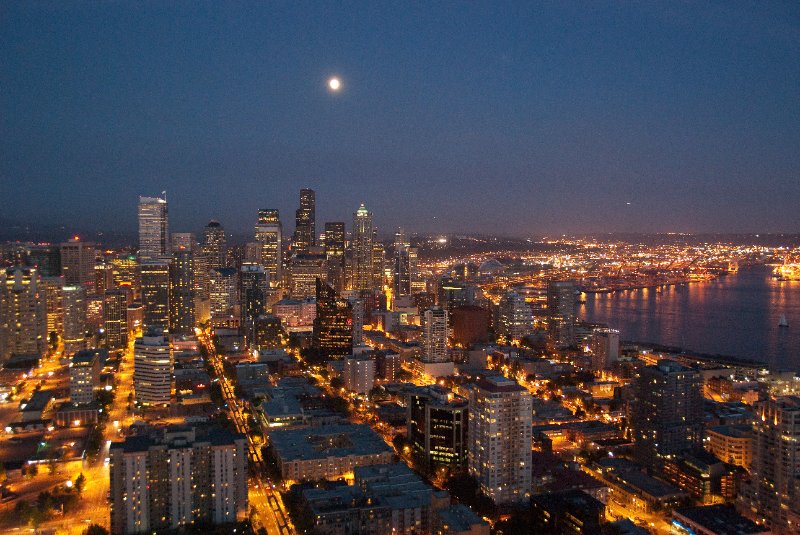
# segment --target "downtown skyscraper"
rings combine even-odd
[[[296,226],[292,246],[293,252],[297,253],[306,251],[316,244],[315,207],[315,193],[313,189],[304,188],[300,190],[299,208],[296,212]]]
[[[138,208],[139,243],[139,259],[163,258],[169,255],[170,249],[170,238],[168,226],[168,211],[166,198],[140,196]]]
[[[204,229],[203,234],[203,240],[201,248],[205,260],[206,268],[211,269],[225,267],[227,263],[226,259],[227,249],[225,232],[224,228],[219,221],[211,220]]]
[[[276,288],[282,285],[283,272],[282,227],[279,216],[279,211],[275,209],[259,209],[257,223],[255,227],[255,241],[259,244],[258,263],[267,271],[270,288]]]
[[[374,288],[373,251],[374,226],[372,213],[366,209],[363,202],[353,216],[352,242],[351,246],[353,255],[352,264],[352,290],[370,290]]]
[[[46,306],[44,290],[40,286],[40,278],[36,269],[27,267],[10,267],[0,271],[0,364],[4,363],[14,354],[27,354],[44,356],[47,349],[47,325]]]

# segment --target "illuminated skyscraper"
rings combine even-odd
[[[69,355],[86,348],[86,317],[87,313],[86,302],[86,296],[84,288],[80,286],[64,286],[63,290],[64,310],[64,325],[63,332],[64,354]]]
[[[599,371],[609,369],[619,358],[619,349],[620,343],[618,330],[603,328],[597,328],[593,330],[590,346],[592,353],[592,369]]]
[[[499,504],[524,502],[531,494],[531,477],[532,397],[529,391],[513,380],[500,376],[489,376],[469,386],[468,463],[469,471],[478,481],[482,492]]]
[[[238,283],[238,271],[234,268],[224,267],[209,270],[210,306],[210,314],[213,326],[224,326],[234,324],[238,325],[239,320],[237,309]]]
[[[292,246],[293,252],[298,253],[307,251],[309,247],[314,246],[316,242],[315,211],[315,192],[311,189],[304,188],[300,190],[300,205],[296,213],[296,226]]]
[[[84,242],[76,237],[60,245],[62,275],[64,276],[64,285],[74,286],[78,285],[83,287],[87,295],[93,295],[95,284],[95,267],[96,253],[95,244]]]
[[[326,256],[322,254],[300,253],[293,256],[290,262],[289,269],[289,294],[294,299],[301,299],[315,296],[317,278],[327,283],[328,271]]]
[[[346,299],[342,299],[334,289],[324,282],[317,280],[316,295],[316,318],[314,319],[312,343],[314,348],[321,354],[328,357],[344,356],[352,354],[353,337],[352,328],[352,312],[351,305]]]
[[[435,307],[425,311],[423,315],[423,324],[424,336],[423,340],[424,348],[423,362],[448,362],[450,359],[448,353],[448,311],[439,307]]]
[[[117,350],[126,348],[128,342],[127,315],[127,292],[123,289],[113,289],[105,292],[103,303],[103,313],[106,347],[111,350]]]
[[[634,454],[638,461],[649,467],[659,467],[664,459],[701,446],[703,429],[703,410],[702,381],[698,372],[674,361],[663,359],[655,365],[640,368],[633,383],[634,398],[632,403],[630,424],[634,442]]]
[[[129,303],[140,298],[141,291],[139,271],[139,265],[134,255],[124,255],[113,259],[110,261],[112,268],[112,286],[116,288],[123,288],[127,290]]]
[[[206,259],[208,269],[220,268],[226,266],[226,242],[225,231],[222,225],[216,220],[211,220],[204,229],[203,235],[202,252]]]
[[[140,195],[138,209],[139,237],[139,259],[155,259],[167,257],[170,252],[170,237],[168,227],[168,211],[166,198],[141,197]]]
[[[172,390],[173,356],[170,344],[157,328],[149,331],[142,337],[136,339],[134,346],[134,388],[136,402],[143,405],[166,405],[170,403]]]
[[[258,214],[258,221],[255,227],[255,239],[260,245],[260,253],[259,264],[267,271],[269,278],[269,284],[271,288],[278,288],[282,285],[283,271],[282,230],[278,209],[259,209]]]
[[[345,224],[342,222],[327,222],[325,225],[325,252],[327,257],[329,274],[328,275],[328,281],[338,293],[344,289],[344,266],[345,244]]]
[[[549,335],[552,342],[559,347],[570,347],[576,343],[575,325],[576,321],[576,283],[572,280],[564,281],[550,281],[547,288],[547,308]]]
[[[353,216],[353,232],[352,241],[353,261],[352,290],[369,290],[374,288],[373,252],[373,238],[374,230],[372,213],[368,211],[362,203]]]
[[[437,385],[414,388],[407,396],[407,437],[412,449],[412,454],[416,463],[429,474],[435,473],[440,467],[456,472],[466,468],[467,458],[467,430],[468,408],[467,400],[458,396],[454,396],[451,390]]]
[[[776,534],[800,533],[800,486],[797,481],[800,476],[800,396],[787,396],[758,402],[755,407],[755,415],[752,428],[753,441],[752,446],[753,452],[750,481],[743,486],[739,499],[742,511],[745,515],[767,526]]]
[[[504,337],[508,343],[517,343],[532,332],[533,328],[533,316],[531,307],[526,302],[524,297],[513,291],[505,294],[499,304],[498,329],[498,334]]]
[[[195,301],[195,283],[194,279],[195,273],[194,255],[192,249],[183,245],[178,245],[173,250],[173,259],[169,267],[170,275],[169,320],[171,333],[180,334],[192,334],[196,326]]]
[[[5,362],[14,354],[44,356],[47,350],[47,316],[44,290],[40,286],[40,278],[35,268],[21,267],[13,267],[0,270],[0,364]]]
[[[400,296],[411,295],[411,275],[409,251],[410,247],[407,237],[403,229],[399,228],[395,235],[393,258],[393,294],[395,298]]]
[[[170,261],[166,259],[150,259],[142,262],[140,267],[141,273],[141,288],[143,311],[143,328],[145,332],[153,327],[163,333],[168,331],[170,315]]]

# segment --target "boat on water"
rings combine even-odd
[[[789,326],[787,319],[785,315],[786,314],[782,314],[779,321],[778,326],[781,328],[788,328]]]

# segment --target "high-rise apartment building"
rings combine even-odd
[[[498,324],[497,329],[498,335],[503,336],[508,343],[519,343],[522,339],[533,331],[533,317],[532,310],[529,304],[525,301],[524,297],[512,291],[505,294],[500,300],[498,314]]]
[[[138,207],[139,245],[139,259],[155,259],[167,257],[170,252],[170,237],[168,225],[168,207],[166,198],[150,197],[140,197]]]
[[[283,276],[283,255],[282,228],[279,216],[279,211],[274,209],[259,209],[258,214],[258,221],[255,227],[255,239],[259,246],[259,258],[258,263],[267,271],[269,278],[269,284],[271,288],[281,287]]]
[[[140,266],[141,284],[141,292],[143,311],[143,330],[146,331],[151,328],[156,328],[163,332],[169,331],[170,309],[170,260],[165,258],[161,259],[155,259],[143,260]]]
[[[423,362],[446,362],[450,360],[448,353],[448,312],[440,307],[434,307],[424,312],[423,317],[423,341],[424,351]]]
[[[352,319],[352,309],[350,304],[346,299],[342,299],[332,287],[317,279],[316,296],[316,315],[313,325],[312,345],[322,355],[329,357],[340,357],[352,354],[353,344]]]
[[[530,392],[515,381],[501,376],[489,376],[469,386],[468,459],[469,472],[478,480],[482,492],[498,503],[519,503],[529,498],[531,491],[531,474],[532,398]]]
[[[324,232],[324,243],[328,266],[328,282],[338,292],[344,291],[345,269],[344,259],[345,251],[345,224],[342,222],[326,222]]]
[[[40,288],[40,278],[36,269],[27,267],[11,267],[0,270],[0,364],[4,363],[13,355],[33,355],[44,356],[47,350],[47,316],[44,290]]]
[[[64,319],[63,336],[64,354],[70,355],[86,348],[87,311],[86,302],[86,293],[84,288],[80,286],[63,286]]]
[[[237,311],[238,289],[238,271],[234,268],[224,267],[226,268],[214,268],[209,271],[210,314],[213,325],[229,325],[233,320],[237,325],[239,320]]]
[[[606,328],[597,328],[593,330],[590,344],[590,348],[592,353],[592,369],[598,371],[609,369],[619,358],[619,350],[620,342],[618,330]]]
[[[703,435],[703,412],[702,381],[697,371],[665,358],[654,365],[644,367],[639,370],[633,384],[634,398],[632,402],[630,423],[633,436],[635,457],[644,465],[650,467],[660,467],[664,459],[701,446]]]
[[[296,212],[296,226],[292,246],[293,252],[306,252],[308,248],[316,244],[315,209],[315,192],[311,189],[304,188],[300,190],[300,202],[298,210]]]
[[[201,248],[203,255],[205,258],[208,269],[220,268],[226,266],[226,258],[227,252],[225,231],[222,225],[216,220],[211,220],[204,229],[203,234],[203,240]]]
[[[85,290],[87,295],[93,295],[95,286],[95,269],[96,253],[95,244],[84,242],[77,237],[60,244],[61,264],[62,274],[64,277],[64,284],[71,286],[82,286]]]
[[[344,362],[343,376],[345,387],[349,391],[361,394],[366,394],[370,392],[374,386],[376,371],[376,362],[368,353],[347,357]]]
[[[576,286],[575,281],[567,280],[565,281],[550,281],[547,288],[547,308],[549,335],[552,342],[559,347],[570,347],[576,343],[575,325],[576,321]]]
[[[771,529],[772,534],[792,534],[800,532],[800,427],[800,396],[786,396],[758,402],[755,407],[755,417],[753,421],[751,479],[743,486],[739,499],[740,510],[743,514]]]
[[[466,399],[453,395],[452,391],[437,385],[414,388],[407,396],[407,437],[416,464],[429,474],[435,473],[441,468],[453,472],[459,472],[467,467],[467,440],[468,404]]]
[[[99,385],[99,381],[101,368],[100,355],[98,351],[89,349],[85,349],[75,353],[71,359],[69,367],[70,383],[70,402],[76,405],[83,405],[92,403],[94,399],[94,389]]]
[[[247,472],[247,438],[215,426],[194,427],[176,426],[160,430],[151,430],[146,434],[129,437],[123,442],[111,443],[109,460],[110,484],[111,534],[120,535],[180,529],[191,524],[226,524],[246,520],[248,511]]]
[[[135,399],[138,404],[146,406],[151,405],[168,405],[171,401],[173,368],[174,364],[172,350],[170,344],[159,329],[151,329],[143,336],[136,339],[134,346],[134,372],[133,377],[134,383]]]
[[[374,279],[373,260],[374,256],[373,245],[374,230],[372,213],[368,211],[362,203],[353,216],[352,246],[352,290],[368,290],[374,288]]]
[[[115,350],[126,349],[128,342],[127,313],[127,292],[121,288],[106,291],[103,300],[103,318],[106,347],[111,350]]]
[[[193,249],[181,244],[173,249],[173,258],[169,268],[170,275],[169,296],[169,332],[177,334],[192,334],[197,325],[195,308],[196,290],[194,277],[196,273],[195,259]]]
[[[47,320],[47,331],[48,339],[55,334],[59,339],[63,339],[64,305],[63,291],[64,283],[64,278],[61,276],[52,276],[50,277],[43,277],[39,280],[45,297]]]

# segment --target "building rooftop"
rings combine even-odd
[[[108,350],[94,349],[85,349],[75,353],[71,360],[72,365],[87,365],[92,363],[95,359],[106,360],[102,358],[104,351],[107,358]]]
[[[441,524],[445,525],[449,528],[450,532],[466,532],[470,530],[473,525],[487,525],[489,524],[470,509],[470,508],[462,504],[455,504],[437,511]]]
[[[685,524],[687,520],[703,528],[708,532],[720,535],[743,535],[769,533],[767,529],[738,514],[733,507],[725,505],[711,505],[676,509],[673,513],[673,522],[688,528]],[[694,532],[690,527],[689,530],[690,534]]]
[[[285,461],[323,459],[333,457],[344,457],[352,455],[365,455],[376,454],[394,451],[367,424],[342,424],[299,429],[286,429],[276,430],[269,433],[270,440],[279,457]]]
[[[477,384],[480,388],[492,392],[506,392],[525,391],[526,389],[520,385],[514,380],[498,375],[491,375],[479,380]]]

